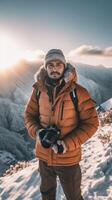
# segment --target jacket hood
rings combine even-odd
[[[77,77],[75,67],[74,67],[69,63],[67,63],[67,66],[64,72],[63,78],[65,82],[65,83],[72,82],[76,83],[77,81]],[[47,76],[47,72],[43,64],[39,69],[34,76],[35,81],[38,86],[40,87],[44,86],[45,81]]]

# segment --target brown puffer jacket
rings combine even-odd
[[[51,148],[47,149],[42,147],[38,140],[36,140],[36,155],[40,160],[47,161],[48,165],[59,166],[68,166],[76,164],[80,162],[81,158],[81,145],[85,143],[96,131],[99,125],[97,113],[95,109],[94,103],[89,94],[87,90],[78,84],[76,83],[77,79],[75,69],[72,65],[68,63],[67,68],[64,74],[64,78],[65,84],[60,91],[56,97],[56,88],[55,86],[53,98],[53,103],[51,103],[46,85],[46,81],[47,73],[43,65],[35,77],[36,77],[36,82],[33,86],[32,94],[26,106],[24,115],[25,125],[27,129],[30,136],[34,139],[36,139],[36,132],[39,128],[54,124],[60,129],[61,133],[61,137],[64,141],[67,147],[67,152],[64,154],[55,154]],[[78,100],[78,104],[79,118],[74,106],[73,102],[71,99],[70,92],[75,89],[76,88]],[[37,100],[37,92],[40,91],[40,95]],[[80,121],[79,119],[80,116]]]

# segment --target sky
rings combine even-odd
[[[35,0],[30,1],[30,0],[24,1],[26,0],[0,0],[0,32],[3,39],[3,35],[9,39],[11,43],[17,47],[12,48],[19,49],[19,54],[24,54],[22,52],[26,50],[33,53],[37,51],[46,53],[49,49],[54,48],[58,48],[62,49],[65,55],[68,59],[70,58],[77,62],[80,62],[99,65],[102,64],[108,66],[112,66],[112,24],[111,26],[112,18],[112,0],[60,0],[55,1],[49,0],[43,0],[39,1]]]

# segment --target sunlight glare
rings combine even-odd
[[[23,57],[25,57],[23,58],[30,62],[36,62],[40,60],[43,60],[45,55],[44,51],[40,50],[38,50],[32,51],[29,50],[25,51],[25,52]]]
[[[0,33],[0,70],[3,70],[9,68],[18,62],[21,57],[22,53],[20,50],[19,45],[18,47],[17,41],[16,41],[7,35],[3,33]]]

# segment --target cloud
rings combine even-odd
[[[109,56],[112,57],[112,47],[109,47],[105,49],[105,56]]]
[[[104,49],[98,48],[100,47],[96,47],[89,45],[83,45],[75,49],[70,51],[68,55],[70,57],[72,57],[76,55],[79,55],[82,56],[80,55],[84,56],[82,55],[87,56],[97,56],[108,57],[112,57],[112,47],[108,47]]]

